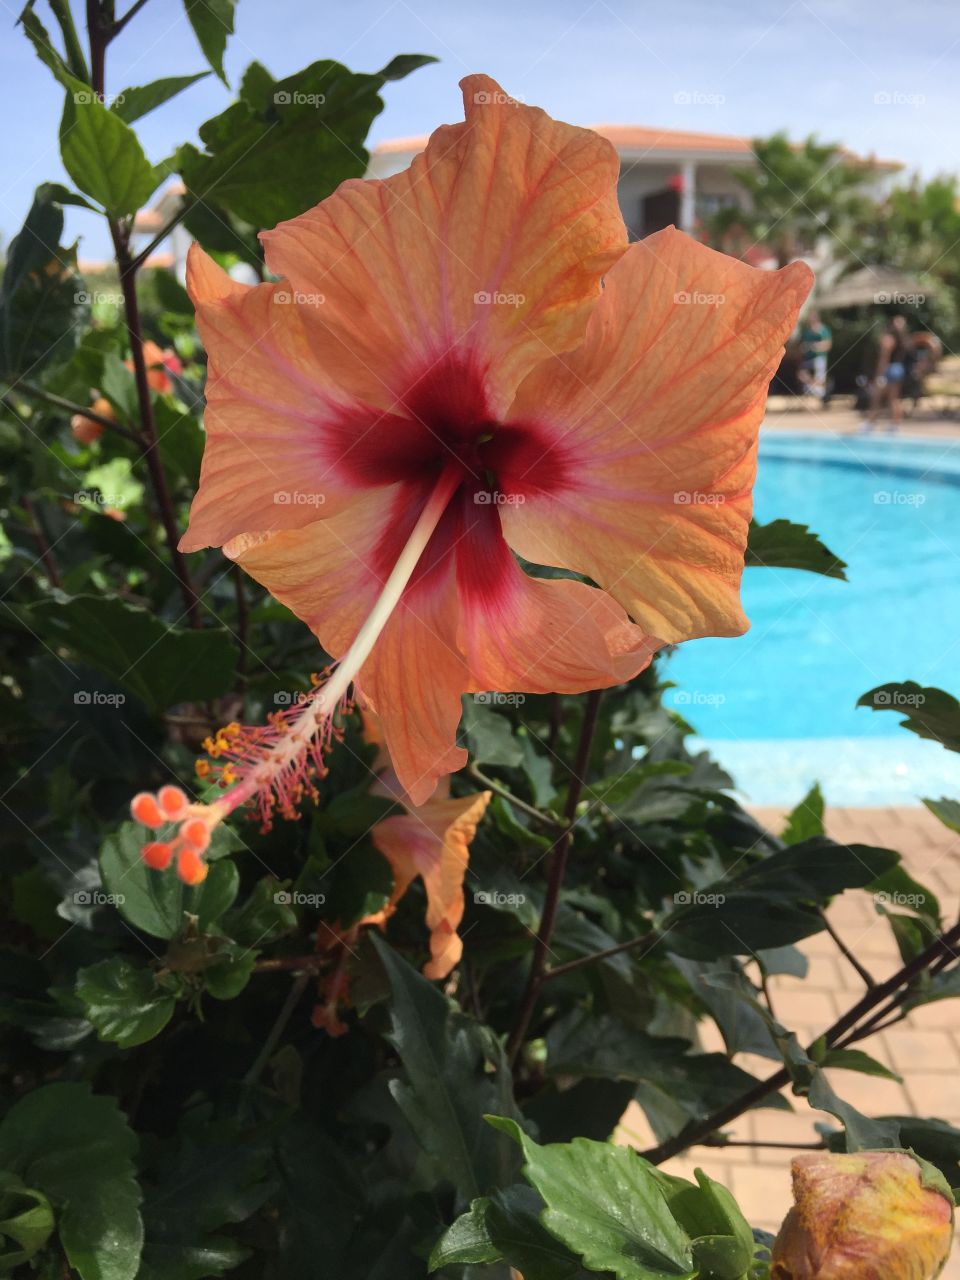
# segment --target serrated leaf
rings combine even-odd
[[[858,699],[857,706],[864,706],[876,711],[890,711],[907,716],[899,724],[920,737],[938,742],[950,751],[960,751],[960,703],[955,697],[936,687],[923,687],[912,681],[887,683],[870,690]]]
[[[669,913],[661,925],[665,933],[669,931],[671,949],[682,955],[707,959],[723,955],[747,955],[754,951],[791,944],[824,928],[820,907],[844,889],[866,887],[900,862],[898,853],[865,845],[841,845],[819,836],[788,847],[740,868],[734,875],[713,882],[685,896],[690,900]]]
[[[580,1256],[589,1269],[613,1272],[621,1280],[692,1280],[696,1273],[689,1237],[675,1219],[667,1206],[655,1168],[630,1149],[578,1138],[567,1144],[538,1145],[512,1120],[490,1116],[490,1124],[519,1142],[524,1156],[524,1174],[547,1204],[540,1220],[549,1232]]]
[[[789,815],[781,838],[785,844],[792,845],[811,838],[824,835],[824,799],[818,783],[814,783],[810,790]]]
[[[186,218],[188,229],[211,248],[224,247],[237,252],[236,237],[298,215],[330,195],[344,179],[363,176],[369,159],[363,145],[371,124],[383,107],[379,92],[384,83],[383,76],[355,73],[333,60],[316,61],[292,75],[276,80],[259,64],[244,76],[240,98],[220,115],[206,122],[199,131],[204,150],[189,144],[179,149],[178,166],[189,192],[197,193],[203,200]],[[412,68],[418,58],[403,54],[387,69],[397,76]],[[213,222],[204,214],[205,207],[229,223],[225,242],[223,221]],[[194,0],[199,13],[205,0]]]
[[[512,1163],[510,1147],[484,1124],[484,1113],[495,1110],[519,1116],[512,1098],[512,1083],[498,1042],[488,1030],[455,1010],[442,992],[404,961],[375,933],[372,938],[388,978],[393,996],[389,1009],[391,1022],[389,1038],[403,1062],[405,1078],[394,1082],[391,1091],[424,1148],[437,1160],[443,1177],[454,1184],[465,1203],[503,1183]]]
[[[171,627],[147,609],[131,605],[117,597],[83,595],[45,600],[22,611],[27,624],[52,647],[60,647],[121,684],[157,713],[176,703],[216,698],[232,689],[236,660],[236,644],[226,628],[195,631]]]
[[[205,71],[190,75],[161,78],[143,86],[134,86],[124,90],[112,101],[110,109],[126,123],[130,124],[169,100],[210,73]]]
[[[47,1198],[40,1192],[26,1186],[16,1175],[0,1171],[0,1274],[5,1274],[33,1258],[46,1243],[55,1228],[54,1213]]]
[[[57,1224],[60,1241],[70,1263],[84,1280],[134,1280],[138,1272],[144,1233],[138,1207],[142,1196],[135,1175],[136,1137],[113,1098],[94,1095],[86,1084],[54,1083],[37,1089],[12,1106],[0,1126],[0,1165],[60,1205]]]
[[[82,278],[77,271],[75,250],[60,246],[64,220],[57,188],[46,183],[37,190],[22,230],[10,243],[0,291],[0,376],[13,383],[17,374],[28,370],[33,379],[43,368],[67,361],[91,312]]]
[[[468,748],[475,764],[491,764],[506,767],[517,767],[523,763],[524,755],[523,748],[513,733],[509,720],[473,697],[468,696],[463,699],[461,728],[467,739]]]
[[[924,798],[923,803],[942,823],[954,831],[960,832],[960,802],[942,796],[940,799]]]
[[[105,839],[99,855],[100,872],[104,887],[116,900],[118,911],[129,923],[151,935],[166,940],[174,937],[181,931],[185,909],[212,918],[230,894],[236,895],[236,871],[218,872],[216,860],[233,846],[233,837],[227,829],[220,827],[215,830],[206,856],[213,864],[205,881],[194,887],[185,886],[172,868],[163,872],[152,870],[142,860],[142,847],[149,834],[139,823],[129,821]]]
[[[176,1001],[173,994],[159,987],[154,973],[148,968],[134,966],[127,958],[116,956],[79,971],[77,978],[77,992],[85,1007],[86,1015],[102,1039],[114,1042],[122,1048],[130,1048],[152,1039],[165,1027],[173,1013]]]
[[[784,519],[778,519],[763,525],[751,521],[745,560],[746,567],[768,567],[801,569],[846,581],[846,564],[832,553],[807,526]]]
[[[157,178],[134,132],[120,117],[101,102],[86,84],[69,78],[60,130],[60,149],[64,167],[78,188],[115,217],[131,215],[143,206],[157,185]]]

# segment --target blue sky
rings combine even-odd
[[[897,158],[928,175],[960,168],[955,127],[960,114],[960,8],[951,0],[923,0],[900,6],[858,0],[751,0],[626,3],[620,0],[369,0],[240,0],[225,65],[232,83],[254,57],[281,77],[320,57],[333,57],[358,70],[376,70],[398,52],[431,52],[442,60],[385,89],[386,110],[374,125],[371,140],[430,131],[438,123],[461,118],[457,80],[469,71],[487,71],[516,96],[575,123],[635,123],[755,136],[786,127],[794,137],[814,132],[862,151]],[[0,0],[0,67],[6,107],[0,171],[0,226],[5,242],[18,229],[38,182],[64,179],[55,141],[63,94],[15,25],[21,1]],[[107,91],[204,68],[179,0],[151,0],[109,52]],[[211,76],[141,121],[137,126],[148,155],[158,161],[230,102],[229,92]],[[67,231],[82,236],[81,257],[107,256],[107,237],[92,215],[70,210]],[[36,5],[46,25],[53,25],[43,0]],[[677,94],[691,96],[691,105],[677,103]]]

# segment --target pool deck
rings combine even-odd
[[[903,1076],[903,1083],[852,1072],[830,1071],[830,1081],[843,1098],[870,1115],[898,1113],[940,1118],[960,1127],[960,1001],[946,1000],[918,1009],[894,1028],[883,1031],[857,1045]],[[827,833],[842,843],[860,842],[898,849],[908,871],[937,894],[945,917],[955,919],[960,888],[960,836],[946,828],[924,808],[838,808],[826,811]],[[799,944],[810,964],[806,979],[779,977],[769,983],[778,1018],[807,1044],[864,994],[863,981],[825,932]],[[664,1165],[668,1170],[690,1178],[698,1165],[730,1188],[752,1225],[775,1232],[791,1203],[789,1165],[791,1150],[748,1146],[723,1149],[701,1147]],[[890,928],[865,894],[847,893],[829,909],[830,922],[874,978],[880,981],[900,966]],[[816,1141],[815,1121],[837,1125],[831,1116],[811,1110],[800,1100],[795,1114],[755,1109],[726,1130],[733,1140],[796,1143]],[[653,1135],[639,1106],[631,1104],[618,1131],[617,1140],[642,1149],[653,1144]],[[777,1063],[742,1053],[734,1061],[759,1076],[772,1075]],[[782,829],[785,809],[753,808],[754,815],[775,833]],[[703,1048],[723,1051],[723,1042],[713,1022],[701,1023]],[[960,1280],[960,1246],[942,1273],[943,1280]]]
[[[854,435],[862,432],[862,415],[849,406],[849,398],[843,398],[823,407],[814,397],[800,398],[770,397],[763,425],[763,430],[820,431],[842,435]],[[947,412],[938,397],[929,402],[922,400],[915,411],[907,415],[898,434],[876,428],[873,434],[878,437],[903,438],[913,436],[948,439],[960,437],[960,411]]]

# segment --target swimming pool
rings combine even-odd
[[[665,699],[684,715],[754,803],[791,803],[817,777],[835,804],[909,803],[922,794],[960,793],[960,758],[899,728],[896,715],[855,708],[858,696],[880,683],[907,679],[960,691],[960,440],[770,431],[762,435],[755,501],[756,518],[762,523],[782,516],[809,525],[848,566],[846,583],[794,570],[751,568],[744,575],[743,599],[753,627],[743,638],[697,640],[677,649],[662,665],[663,674],[679,684]]]

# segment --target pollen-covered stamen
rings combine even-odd
[[[260,818],[262,832],[270,829],[275,814],[290,820],[298,818],[298,807],[304,798],[319,800],[316,781],[326,776],[325,756],[335,742],[342,738],[342,716],[352,708],[345,695],[333,706],[324,685],[330,677],[311,676],[314,688],[291,707],[270,714],[265,725],[245,727],[233,721],[203,742],[210,759],[197,761],[198,777],[216,781],[225,793],[219,804],[225,814],[250,801],[255,807],[250,816]]]
[[[246,727],[232,722],[204,743],[214,763],[200,761],[197,772],[201,778],[216,777],[226,789],[211,804],[191,804],[179,787],[163,787],[156,796],[141,792],[130,805],[134,818],[155,830],[171,821],[179,824],[173,840],[145,844],[142,855],[149,865],[163,870],[176,857],[177,874],[188,884],[198,883],[207,873],[202,854],[209,845],[211,831],[235,809],[250,803],[267,828],[275,811],[288,818],[297,817],[296,806],[306,796],[316,799],[315,779],[326,774],[324,755],[340,735],[339,714],[348,704],[349,691],[397,605],[448,504],[464,477],[463,465],[455,460],[444,467],[372,610],[345,655],[325,680],[304,696],[302,704],[273,713],[265,726]]]

